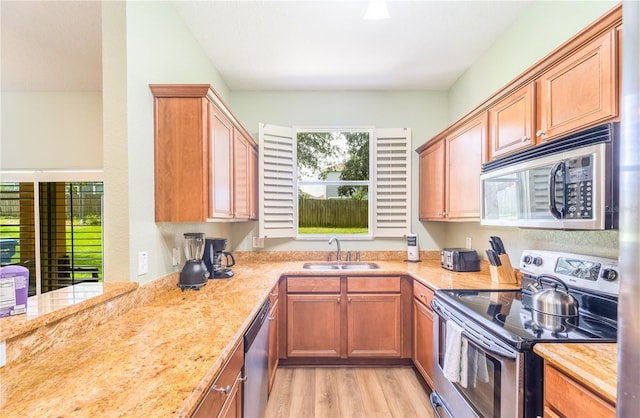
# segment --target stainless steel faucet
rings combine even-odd
[[[341,261],[341,248],[339,239],[335,237],[331,237],[328,242],[330,245],[335,241],[337,245],[337,261]]]

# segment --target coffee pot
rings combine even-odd
[[[235,259],[232,253],[224,251],[227,244],[227,238],[209,238],[205,240],[204,262],[210,274],[210,279],[221,278],[231,278],[235,273],[229,268],[235,265]]]
[[[210,274],[203,260],[203,256],[205,245],[205,233],[185,233],[184,236],[185,241],[184,248],[186,259],[185,264],[181,272],[178,285],[182,290],[187,289],[199,289],[206,284]]]

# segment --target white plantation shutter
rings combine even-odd
[[[260,205],[259,228],[261,237],[295,237],[297,233],[297,183],[296,160],[296,136],[293,128],[262,124],[259,127],[259,171],[261,175],[259,186],[259,197]]]
[[[400,237],[410,233],[410,198],[411,184],[410,180],[411,166],[411,154],[409,149],[411,142],[411,130],[406,128],[402,129],[376,129],[373,150],[373,229],[373,235],[377,237]]]

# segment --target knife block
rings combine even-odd
[[[500,254],[498,256],[501,262],[501,266],[496,266],[490,265],[489,268],[491,276],[492,283],[500,283],[517,284],[516,276],[511,264],[508,254]]]

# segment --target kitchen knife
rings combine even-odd
[[[495,242],[497,249],[497,253],[500,254],[506,254],[506,251],[503,242],[499,236],[491,236],[493,237],[489,237]]]
[[[501,262],[498,255],[497,254],[494,250],[488,250],[490,249],[486,250],[486,251],[490,264],[494,266],[501,266]]]
[[[491,247],[491,248],[494,252],[498,253],[498,251],[499,251],[496,243],[493,239],[493,237],[490,237],[489,243]]]

